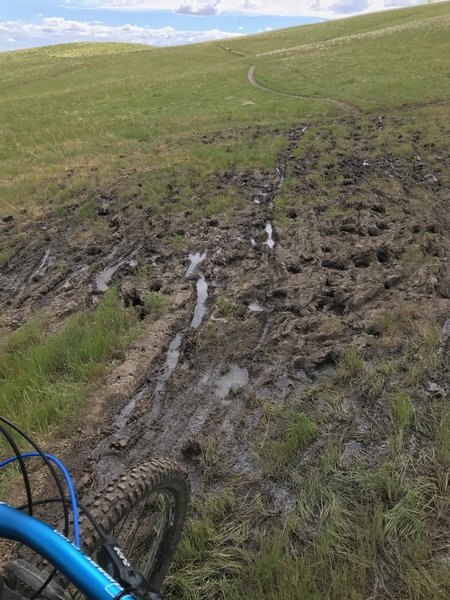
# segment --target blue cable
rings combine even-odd
[[[56,464],[62,473],[66,482],[69,494],[73,516],[74,544],[79,550],[81,548],[78,517],[78,511],[75,490],[68,472],[63,463],[51,455],[44,453],[44,456],[49,460]],[[19,459],[15,456],[0,462],[0,469],[9,464]],[[29,452],[21,455],[22,458],[37,457],[42,456],[37,452]]]

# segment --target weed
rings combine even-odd
[[[219,314],[224,317],[232,315],[236,311],[237,305],[232,303],[226,296],[222,295],[217,298],[217,309]]]
[[[165,297],[159,292],[150,291],[145,294],[144,299],[144,303],[147,308],[150,312],[151,315],[157,315],[161,314],[161,312],[166,303]]]
[[[280,480],[287,476],[299,453],[307,448],[316,434],[317,426],[306,415],[299,413],[293,408],[288,407],[280,408],[275,405],[266,405],[266,427],[259,452],[261,467],[266,475]]]
[[[145,283],[149,281],[150,275],[149,268],[145,265],[140,265],[137,269],[134,274],[134,279],[135,279],[137,283]]]
[[[358,349],[351,347],[346,349],[337,364],[337,373],[340,379],[345,380],[351,380],[356,378],[364,371],[365,363]]]
[[[173,246],[177,247],[183,244],[185,240],[184,236],[180,235],[174,235],[169,238],[169,243]]]
[[[0,251],[0,266],[6,264],[12,255],[12,250],[8,248],[6,248],[1,250]]]
[[[223,468],[223,462],[222,462],[218,452],[218,439],[212,436],[207,436],[201,440],[200,444],[201,446],[201,452],[200,461],[202,465],[204,475],[206,480],[211,481],[217,478],[221,475]]]
[[[95,212],[96,204],[95,200],[91,199],[84,202],[77,208],[75,215],[78,220],[82,222],[86,220],[92,216]]]

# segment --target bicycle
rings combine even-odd
[[[0,469],[12,463],[17,463],[24,483],[26,502],[16,507],[0,502],[0,538],[11,540],[33,551],[33,561],[19,552],[19,557],[6,562],[0,575],[0,600],[67,600],[82,595],[91,600],[161,600],[161,587],[180,538],[186,515],[190,492],[187,475],[176,462],[166,459],[151,460],[141,464],[115,479],[86,506],[77,502],[74,488],[69,475],[63,464],[52,455],[42,452],[32,439],[7,419],[0,417],[0,432],[13,450],[14,456],[0,462]],[[39,458],[48,469],[57,487],[59,497],[34,500],[27,464],[31,458]],[[32,515],[37,506],[60,505],[63,510],[62,533]],[[21,453],[14,437],[23,436],[33,448],[32,452]],[[68,538],[70,528],[73,532],[73,543]],[[60,474],[68,490],[66,497]]]

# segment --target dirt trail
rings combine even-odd
[[[329,102],[344,112],[351,115],[356,115],[360,114],[357,108],[347,103],[326,97],[315,97],[284,92],[281,92],[269,87],[259,84],[255,78],[255,72],[256,68],[255,66],[251,66],[248,72],[248,82],[253,86],[258,88],[278,95],[309,100],[314,99]]]

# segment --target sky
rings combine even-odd
[[[67,42],[86,41],[112,41],[141,43],[159,46],[167,46],[221,39],[271,30],[392,8],[422,4],[425,0],[0,0],[0,51],[11,50]]]

